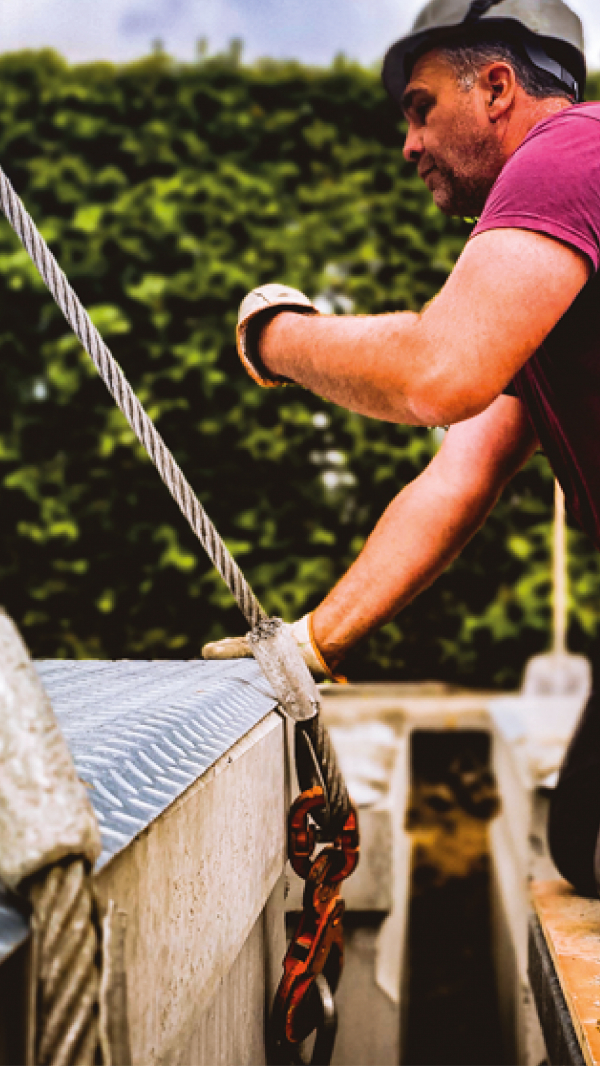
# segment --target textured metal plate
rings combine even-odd
[[[98,869],[144,829],[277,704],[267,683],[254,660],[236,660],[231,662],[179,661],[82,661],[50,660],[35,663],[73,756],[78,773],[87,786],[100,826],[103,847]],[[0,960],[26,936],[27,924],[22,915],[0,894]]]

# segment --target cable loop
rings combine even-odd
[[[71,328],[93,361],[100,376],[140,442],[156,467],[163,481],[229,589],[252,629],[268,617],[242,572],[230,553],[155,426],[144,409],[76,294],[6,175],[0,167],[0,204],[10,224],[27,251]],[[317,716],[302,726],[312,752],[311,763],[317,765],[316,782],[323,785],[329,804],[331,825],[327,828],[336,836],[351,810],[348,793],[325,727]]]
[[[101,975],[100,948],[101,940],[99,922],[91,883],[82,858],[75,859],[53,866],[34,879],[28,892],[33,909],[32,923],[33,939],[33,1013],[27,1066],[92,1066],[105,1058],[101,1053],[98,1011]]]

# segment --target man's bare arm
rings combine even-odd
[[[479,234],[468,243],[444,288],[421,315],[409,312],[372,316],[304,316],[282,312],[262,331],[259,355],[270,372],[292,379],[324,397],[361,413],[389,421],[420,425],[449,425],[483,412],[538,347],[572,303],[592,272],[588,258],[564,243],[534,232],[514,229],[498,229]]]
[[[424,472],[395,498],[378,523],[357,560],[313,614],[313,630],[316,641],[327,662],[334,668],[359,640],[391,619],[446,568],[485,520],[507,482],[534,451],[538,443],[520,401],[512,397],[501,396],[482,414],[450,429],[440,450]]]

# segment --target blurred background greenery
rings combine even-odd
[[[269,60],[243,67],[239,41],[225,54],[182,66],[162,54],[122,67],[104,63],[71,67],[53,52],[11,54],[0,59],[0,161],[268,612],[291,620],[315,606],[356,555],[384,507],[429,462],[437,443],[433,432],[379,423],[341,410],[297,388],[262,391],[241,370],[233,345],[236,307],[248,288],[280,279],[307,292],[333,313],[418,309],[440,288],[459,254],[470,228],[437,213],[424,186],[401,158],[402,127],[384,96],[377,73],[339,58],[327,69]],[[204,641],[244,631],[244,621],[7,225],[0,223],[0,369],[3,403],[0,418],[0,601],[19,623],[35,657],[100,658],[187,658],[197,656]],[[485,527],[443,578],[357,652],[347,667],[351,679],[435,679],[487,687],[515,687],[528,656],[549,646],[552,480],[546,460],[538,454],[510,486]],[[599,625],[600,560],[583,535],[571,530],[571,649],[586,651]],[[600,98],[599,76],[591,78],[589,97]]]

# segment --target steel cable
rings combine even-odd
[[[321,784],[324,788],[328,809],[326,822],[321,826],[323,839],[328,838],[335,839],[340,833],[351,810],[351,802],[345,781],[337,760],[337,756],[328,731],[319,713],[313,718],[301,723],[297,723],[296,730],[296,761],[300,786],[304,790],[314,784]],[[298,748],[298,738],[302,735],[310,744],[319,773],[315,774],[309,764],[311,760],[303,757],[302,750]]]
[[[102,1059],[98,1018],[101,972],[98,925],[91,884],[82,860],[76,859],[54,867],[34,880],[29,894],[33,905],[35,1017],[30,1055],[31,1066],[90,1066]],[[126,379],[2,169],[0,167],[0,203],[9,222],[28,253],[69,324],[91,358],[107,388],[234,597],[252,630],[267,616],[184,475]],[[338,835],[350,811],[350,799],[326,728],[318,715],[301,726],[308,751],[313,753],[318,777],[322,778],[328,801],[328,817],[325,833],[332,838]]]
[[[98,1059],[99,1032],[98,1009],[100,983],[99,932],[92,887],[82,859],[75,858],[69,862],[54,866],[37,877],[30,888],[29,894],[33,908],[32,927],[34,939],[34,992],[35,1014],[33,1046],[30,1050],[31,1066],[92,1066]]]
[[[4,172],[0,168],[0,199],[2,208],[10,224],[21,241],[70,326],[93,361],[102,379],[140,442],[152,460],[165,484],[236,600],[252,629],[266,615],[241,571],[222,540],[174,458],[124,376],[118,364],[110,352]]]
[[[140,403],[116,362],[5,174],[0,168],[0,202],[6,217],[27,251],[71,327],[92,359],[102,379],[142,445],[157,468],[161,477],[231,592],[251,627],[267,617],[240,569],[228,550],[159,433]],[[336,824],[342,825],[349,811],[349,799],[337,761],[325,727],[318,717],[302,727],[309,736],[329,794],[331,815]]]
[[[156,467],[162,479],[234,597],[252,629],[267,617],[248,582],[230,553],[178,465],[100,335],[4,172],[0,167],[0,204],[10,224],[21,241],[72,329],[91,358],[103,381],[137,437]],[[332,822],[340,829],[349,812],[349,797],[326,729],[319,716],[302,726],[309,737],[328,792]]]

